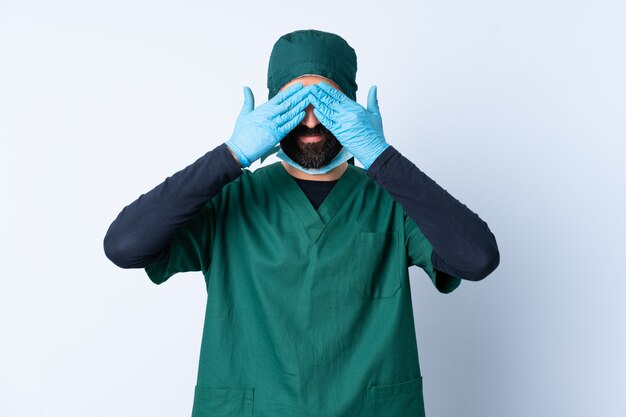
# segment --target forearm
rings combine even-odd
[[[105,254],[116,265],[123,268],[142,268],[156,261],[161,261],[167,259],[167,246],[179,226],[194,215],[199,210],[228,183],[242,174],[241,165],[224,142],[185,168],[177,172],[124,208],[109,227],[103,242]]]
[[[435,269],[460,278],[471,280],[479,280],[490,274],[499,265],[499,253],[496,241],[487,224],[476,214],[450,194],[394,148],[390,145],[374,162],[366,174],[388,191],[391,196],[402,206],[407,214],[417,225],[433,246],[432,261]]]

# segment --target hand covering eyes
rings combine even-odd
[[[310,104],[309,95],[312,85],[304,87],[301,82],[297,82],[279,93],[256,109],[254,109],[254,97],[249,87],[244,87],[244,104],[236,123],[233,134],[226,144],[236,155],[243,167],[246,167],[269,151],[305,118],[305,108]]]
[[[314,113],[317,118],[337,139],[351,153],[359,160],[366,170],[389,145],[386,141],[384,136],[382,122],[377,99],[377,86],[372,86],[368,93],[368,104],[366,109],[326,82],[322,81],[317,84],[312,84],[310,100],[314,107]]]

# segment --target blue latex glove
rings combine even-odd
[[[256,109],[254,109],[254,97],[250,87],[244,86],[244,104],[236,123],[233,134],[226,144],[238,158],[242,166],[246,167],[269,151],[303,120],[305,116],[305,109],[310,103],[310,97],[311,85],[305,87],[299,82],[290,86]]]
[[[360,161],[367,171],[372,164],[389,145],[386,141],[383,132],[383,128],[377,98],[377,86],[371,86],[368,95],[368,105],[367,109],[327,83],[321,80],[311,92],[311,101],[314,107],[314,113],[317,118],[337,139],[346,149]]]

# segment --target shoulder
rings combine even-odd
[[[353,175],[358,178],[358,184],[362,191],[364,193],[369,197],[375,197],[378,199],[386,200],[392,202],[393,200],[387,190],[373,179],[367,172],[364,168],[356,166],[349,165],[348,169],[352,171]]]
[[[274,163],[269,165],[260,167],[254,170],[247,168],[243,168],[241,174],[236,178],[225,185],[216,195],[211,198],[211,202],[215,207],[219,207],[237,202],[241,203],[244,198],[247,200],[257,198],[268,193],[272,188],[268,185],[272,182],[269,173],[276,168]]]

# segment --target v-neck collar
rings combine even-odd
[[[307,232],[311,241],[317,242],[320,237],[327,226],[337,213],[349,195],[354,190],[359,177],[358,168],[350,164],[338,180],[320,205],[316,210],[298,184],[295,178],[284,168],[280,162],[275,162],[267,167],[269,174],[279,193],[296,213]]]

